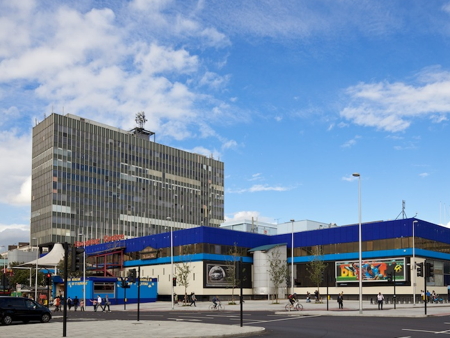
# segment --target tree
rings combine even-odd
[[[319,288],[320,290],[320,285],[323,279],[324,272],[327,266],[322,259],[322,250],[321,246],[316,246],[311,250],[310,255],[314,256],[313,258],[307,266],[307,272],[309,273],[309,277],[313,284],[317,286],[317,297],[316,301],[320,301],[320,295]]]
[[[278,305],[278,290],[281,284],[285,282],[289,273],[288,265],[286,260],[281,259],[281,253],[277,246],[269,252],[267,256],[268,256],[269,267],[268,274],[269,272],[270,279],[274,286],[275,290],[275,296],[274,303]]]
[[[225,279],[226,281],[232,289],[232,295],[230,305],[235,305],[234,296],[234,291],[236,287],[240,286],[240,283],[244,281],[244,278],[239,279],[238,268],[238,263],[240,259],[243,254],[243,250],[238,248],[235,242],[234,245],[229,251],[228,258],[226,262],[226,274]],[[244,273],[245,269],[242,268],[241,275]]]
[[[10,287],[15,288],[16,284],[27,285],[34,285],[34,280],[36,273],[35,267],[32,267],[30,272],[30,269],[13,269],[13,275],[8,278]],[[42,285],[44,280],[44,273],[38,271],[38,285]],[[10,268],[13,268],[22,264],[17,262],[13,262],[9,264]],[[31,275],[31,282],[30,279],[30,273]]]
[[[190,276],[192,272],[193,268],[194,267],[191,267],[190,255],[191,253],[187,246],[183,248],[182,263],[180,263],[176,264],[177,272],[176,274],[177,278],[177,283],[184,287],[184,305],[186,305],[187,301],[187,289],[190,283]]]

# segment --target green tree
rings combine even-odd
[[[268,271],[270,279],[274,286],[275,290],[275,296],[274,303],[278,305],[278,291],[281,284],[285,283],[286,280],[289,273],[287,262],[285,259],[281,259],[281,252],[278,248],[274,248],[268,253],[268,257],[269,267]]]
[[[237,243],[234,243],[234,245],[229,251],[228,258],[226,261],[226,274],[225,279],[228,284],[232,289],[232,294],[231,301],[228,303],[231,305],[235,305],[236,303],[234,300],[234,294],[235,288],[239,286],[245,279],[244,277],[239,278],[238,267],[238,263],[240,259],[244,254],[244,250],[237,247]],[[241,276],[245,271],[245,269],[242,269]]]
[[[184,305],[186,305],[188,300],[187,293],[187,289],[189,286],[190,282],[190,278],[193,268],[191,264],[190,257],[191,253],[187,246],[186,245],[183,249],[182,262],[177,264],[176,263],[177,274],[176,272],[177,280],[177,284],[179,284],[184,287],[184,302],[183,300]]]
[[[14,289],[17,284],[20,284],[26,286],[32,285],[34,287],[35,283],[35,279],[36,273],[35,267],[32,267],[31,270],[27,268],[26,269],[18,268],[14,268],[23,263],[13,262],[8,265],[13,269],[13,275],[8,277],[9,281],[9,285]],[[44,285],[44,273],[38,271],[38,285]],[[30,273],[31,275],[31,282],[30,279]]]
[[[312,283],[317,286],[318,296],[318,300],[321,301],[320,294],[320,285],[323,279],[324,272],[327,266],[323,261],[322,248],[321,246],[313,247],[310,253],[314,258],[308,263],[307,268],[307,272],[309,273],[309,277]]]

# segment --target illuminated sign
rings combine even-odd
[[[101,239],[90,239],[92,240],[83,241],[76,241],[74,245],[77,247],[94,245],[99,244],[102,242]],[[103,243],[111,242],[120,240],[125,239],[125,235],[121,234],[117,234],[119,235],[105,236],[103,238]]]
[[[406,281],[405,264],[405,258],[393,258],[391,259],[383,259],[363,260],[362,265],[361,274],[363,282],[385,282],[390,278],[394,279],[397,281]],[[359,260],[354,261],[343,261],[335,262],[336,282],[340,283],[347,282],[358,282],[360,270],[359,267]]]

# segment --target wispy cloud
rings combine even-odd
[[[239,193],[237,194],[246,193],[251,193],[269,191],[277,191],[279,192],[291,190],[292,188],[289,187],[277,186],[261,185],[257,184],[259,185],[254,185],[248,188],[240,189],[230,189],[226,192],[231,193]]]
[[[356,141],[362,137],[358,135],[356,135],[353,139],[349,140],[343,144],[342,143],[341,147],[346,148],[348,148],[353,146],[358,142]]]
[[[420,173],[419,176],[423,178],[430,176],[429,175],[429,173],[423,172],[425,173]]]
[[[415,118],[427,118],[436,124],[447,120],[447,116],[450,112],[450,73],[434,67],[425,70],[416,75],[416,83],[395,82],[361,83],[348,88],[346,92],[351,101],[340,113],[342,117],[359,125],[372,127],[390,132],[401,132],[409,127]]]
[[[359,179],[357,178],[359,177],[356,177],[351,174],[351,175],[346,176],[342,177],[342,180],[345,181],[351,182]]]

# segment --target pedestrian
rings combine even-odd
[[[85,311],[85,306],[84,299],[81,299],[80,302],[80,311]]]
[[[195,308],[196,306],[196,297],[194,292],[192,292],[191,295],[191,301],[190,306],[194,305]]]
[[[320,295],[318,290],[315,290],[314,293],[315,297],[315,301],[317,304],[320,300]]]
[[[338,296],[337,300],[339,307],[339,309],[343,309],[343,292],[341,292]]]
[[[77,310],[79,306],[79,300],[77,296],[76,295],[72,301],[74,309],[74,311],[78,311]]]
[[[425,302],[425,294],[424,290],[421,290],[421,297],[423,302]]]
[[[97,298],[97,308],[98,308],[102,309],[103,313],[105,311],[102,305],[102,299],[100,295],[98,295]]]
[[[384,297],[381,293],[380,291],[379,294],[377,296],[378,306],[378,310],[383,310],[383,305]]]
[[[93,309],[95,313],[97,310],[97,304],[98,306],[97,301],[98,300],[94,299],[89,301],[93,304]]]
[[[67,300],[67,304],[69,312],[70,311],[73,305],[73,301],[72,298],[68,297]]]
[[[103,311],[107,310],[105,309],[108,308],[108,312],[111,312],[110,307],[110,303],[111,305],[108,295],[106,295],[105,298],[104,302]]]
[[[55,307],[54,312],[56,312],[60,311],[60,297],[58,296],[54,299],[54,303],[53,301]]]
[[[306,296],[306,302],[309,303],[311,302],[310,295],[309,291],[307,291]]]

